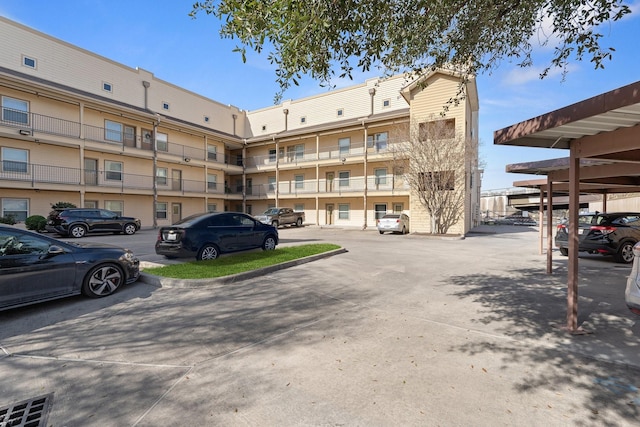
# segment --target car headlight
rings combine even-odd
[[[128,250],[121,256],[121,260],[122,259],[131,263],[135,263],[137,260],[137,259],[133,253],[132,251]]]

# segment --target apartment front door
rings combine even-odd
[[[326,207],[325,212],[326,210],[326,218],[325,222],[327,225],[331,225],[333,224],[333,220],[334,204],[327,204]]]
[[[172,170],[172,190],[177,191],[183,190],[182,189],[182,177],[181,170],[174,170],[176,169]]]
[[[171,219],[173,224],[177,222],[182,219],[181,212],[181,203],[172,203],[172,215]]]
[[[326,175],[326,192],[333,192],[333,184],[335,176],[335,173],[333,172],[327,172]]]
[[[98,162],[96,159],[92,159],[86,158],[84,161],[84,169],[85,169],[84,173],[85,185],[90,185],[94,186],[98,184],[98,173],[97,175]]]

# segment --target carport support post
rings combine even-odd
[[[572,140],[570,147],[569,172],[569,212],[568,216],[569,236],[569,246],[567,298],[567,322],[566,326],[570,333],[578,333],[577,320],[578,296],[578,219],[579,197],[579,160],[576,148]]]
[[[547,218],[546,222],[547,226],[547,252],[546,256],[547,260],[547,274],[552,274],[552,261],[553,239],[553,182],[548,176],[547,179],[546,193],[547,199]]]

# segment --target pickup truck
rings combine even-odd
[[[277,228],[279,225],[294,225],[298,227],[302,226],[305,220],[305,216],[304,212],[295,212],[290,208],[269,208],[263,213],[255,217],[256,219],[265,224],[269,224]]]

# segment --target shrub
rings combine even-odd
[[[46,218],[40,215],[33,215],[25,219],[25,225],[28,230],[32,230],[37,232],[41,232],[45,230],[46,222]]]
[[[6,216],[0,217],[0,223],[12,225],[15,225],[16,223],[15,217],[12,215],[8,215]]]
[[[69,202],[58,202],[56,203],[51,205],[52,209],[59,209],[70,208],[74,208],[78,207],[74,204]]]

